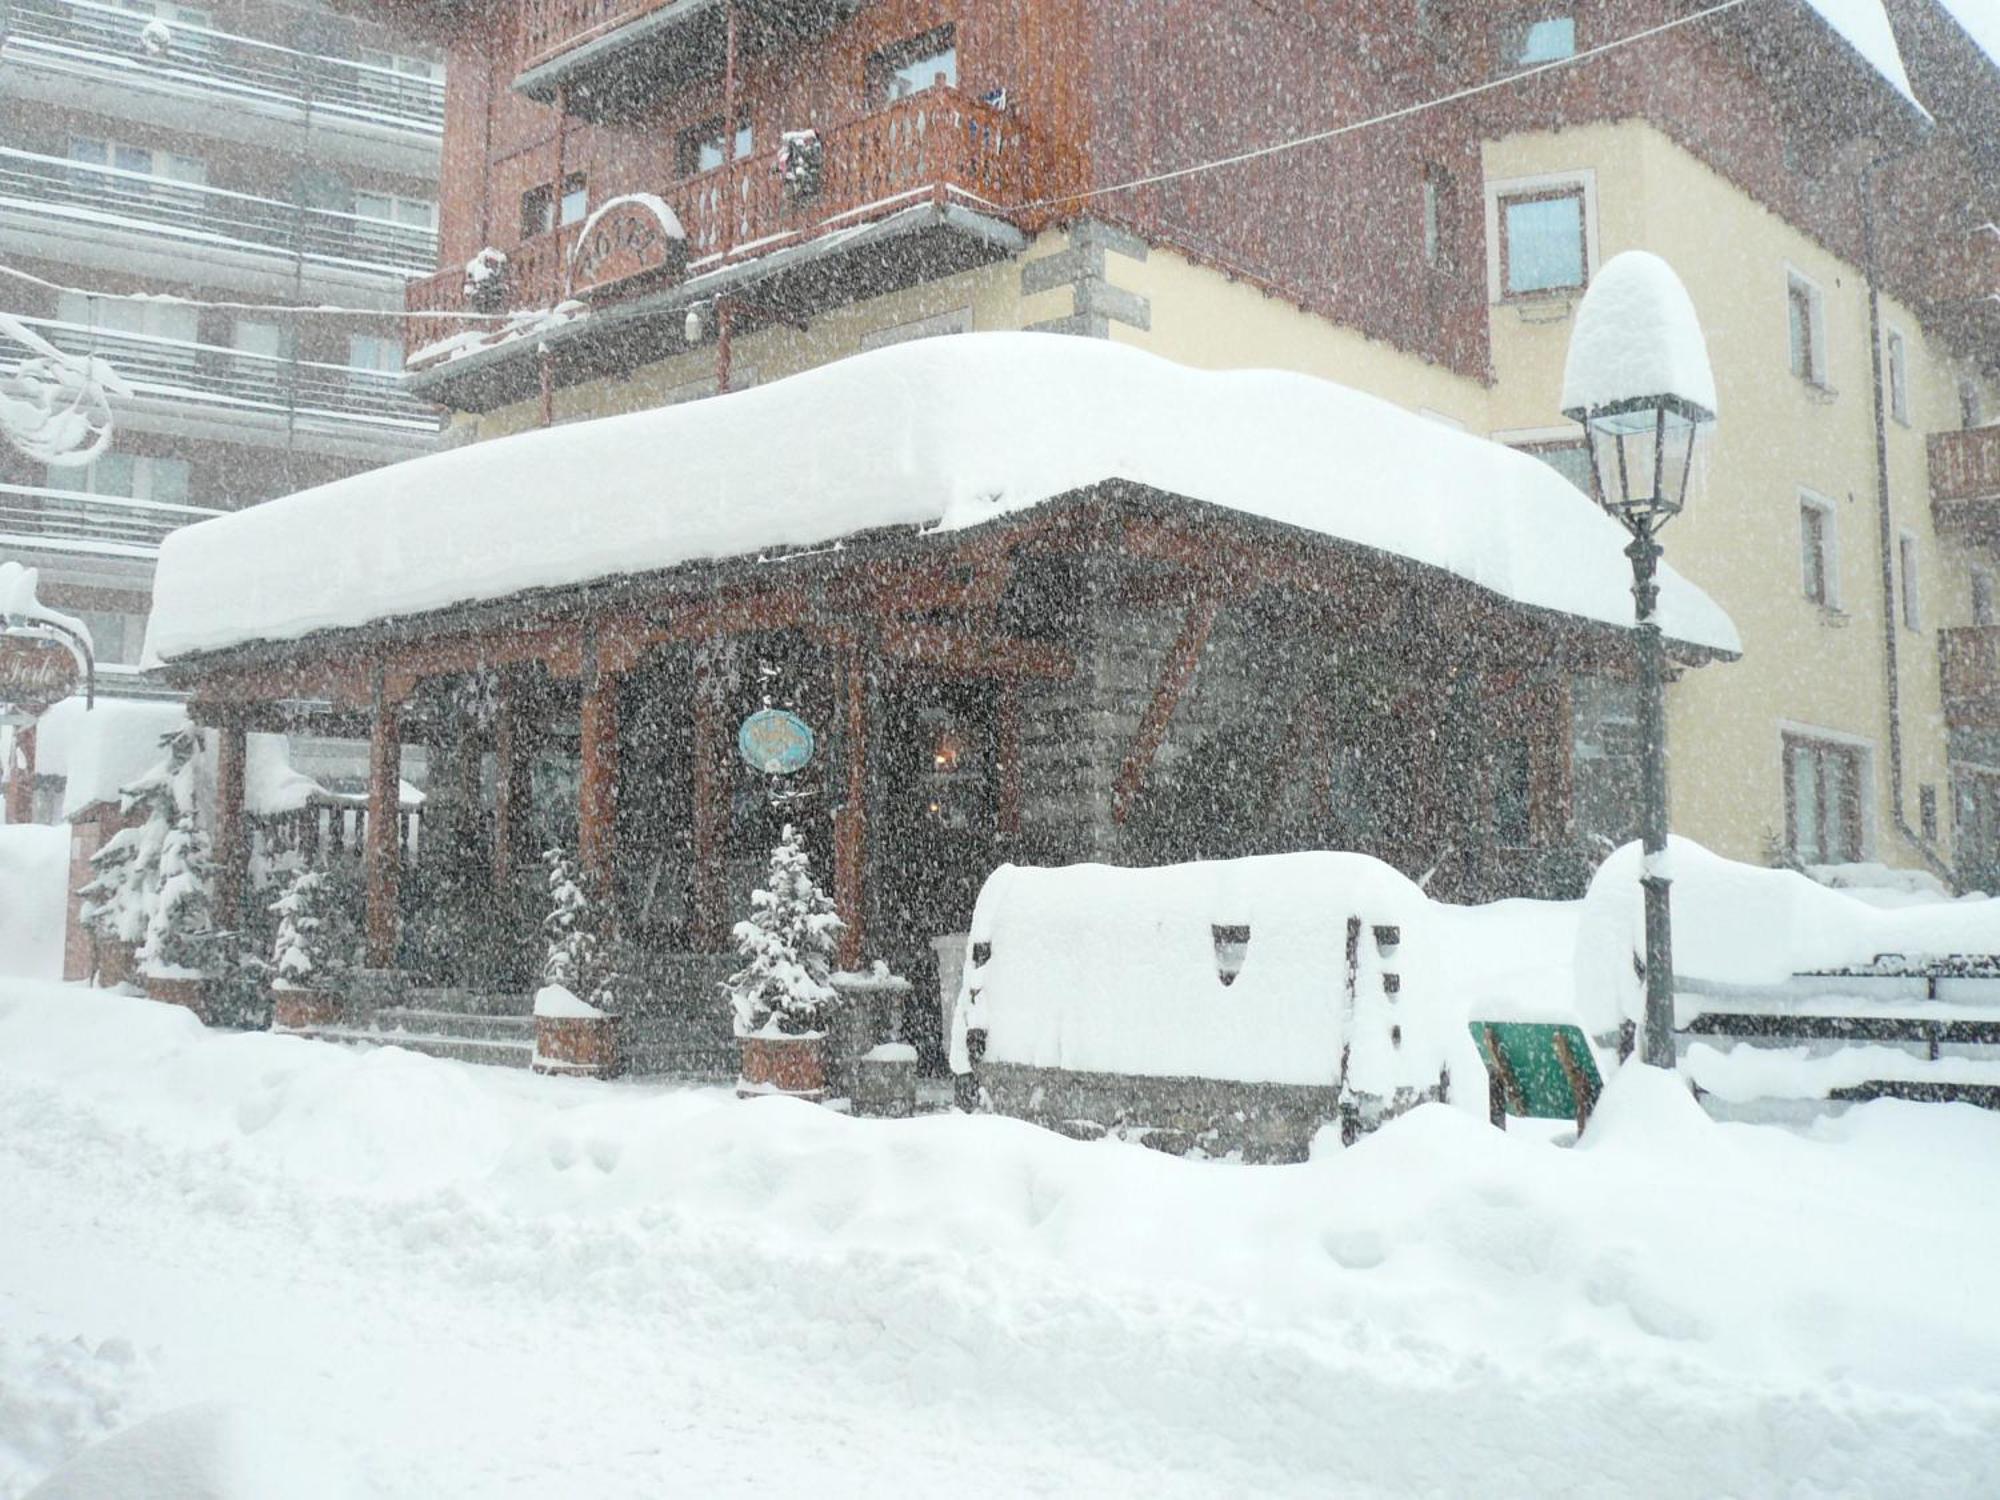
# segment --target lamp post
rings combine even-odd
[[[1646,252],[1627,252],[1603,265],[1578,311],[1565,370],[1562,410],[1584,428],[1591,464],[1593,498],[1629,531],[1641,700],[1643,874],[1645,909],[1645,1005],[1639,1057],[1647,1065],[1671,1069],[1675,1064],[1664,704],[1664,644],[1658,609],[1659,531],[1685,506],[1698,438],[1716,417],[1715,385],[1699,322],[1684,286],[1664,261]]]

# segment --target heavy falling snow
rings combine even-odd
[[[2000,1500],[2000,0],[0,0],[0,1500],[502,1500],[732,1495],[1444,1500]]]

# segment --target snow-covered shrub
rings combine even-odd
[[[806,1036],[819,1034],[837,997],[830,982],[837,936],[843,925],[830,899],[811,876],[810,860],[796,826],[787,824],[771,856],[766,885],[752,894],[752,916],[736,925],[733,936],[746,965],[726,981],[738,1036]]]
[[[509,259],[504,252],[488,245],[465,264],[463,290],[467,299],[483,310],[490,304],[497,304],[502,291]]]
[[[589,895],[569,855],[560,848],[552,848],[544,854],[550,908],[542,926],[548,946],[542,972],[543,987],[564,990],[597,1012],[617,1014],[619,976],[603,908]]]
[[[319,990],[336,983],[351,964],[355,942],[355,926],[329,874],[308,868],[293,875],[281,897],[268,908],[278,920],[270,967],[272,988],[284,990]]]
[[[815,130],[784,131],[774,162],[774,169],[783,182],[789,194],[796,199],[809,198],[817,194],[823,181],[825,157],[824,143]]]
[[[215,959],[218,940],[214,918],[209,835],[198,825],[196,782],[201,748],[197,731],[185,727],[161,740],[167,757],[121,793],[125,813],[144,812],[143,821],[118,833],[91,859],[97,876],[79,892],[86,898],[82,914],[88,928],[101,939],[138,944],[142,971],[160,977],[190,977],[206,973]]]

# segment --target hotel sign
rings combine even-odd
[[[794,775],[811,763],[815,752],[815,736],[809,725],[796,715],[782,710],[766,709],[752,715],[741,724],[738,737],[739,752],[746,763],[756,770],[769,775]]]
[[[569,294],[574,298],[651,274],[678,272],[685,260],[686,237],[677,217],[665,202],[649,194],[635,194],[613,199],[600,207],[586,221],[570,254]]]
[[[68,646],[36,637],[0,635],[0,702],[37,712],[77,691],[80,667]]]

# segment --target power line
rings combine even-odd
[[[1393,123],[1521,83],[1588,61],[1750,4],[1754,0],[1722,0],[1718,4],[1560,58],[1391,111],[1303,136],[1196,164],[1076,193],[1058,195],[1011,205],[1009,212],[1064,205],[1170,182],[1297,150],[1380,125]]]

